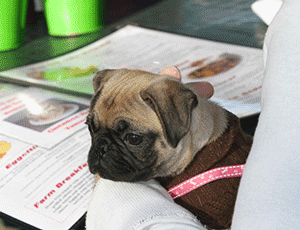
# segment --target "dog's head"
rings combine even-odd
[[[187,147],[192,138],[189,134],[193,111],[198,103],[199,97],[192,91],[175,78],[167,75],[158,75],[142,71],[121,69],[119,70],[106,70],[98,72],[94,78],[93,85],[95,92],[90,105],[90,112],[87,118],[87,122],[92,138],[92,145],[88,157],[89,168],[92,173],[101,175],[100,177],[117,181],[143,181],[153,178],[175,174],[190,162],[194,153]],[[210,134],[204,134],[203,142],[205,142]],[[186,153],[182,154],[183,147]]]

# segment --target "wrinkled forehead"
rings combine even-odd
[[[106,124],[108,126],[113,126],[120,120],[130,120],[134,123],[138,123],[145,124],[157,129],[158,128],[159,121],[154,111],[144,102],[140,96],[140,92],[147,88],[151,83],[156,81],[159,76],[139,71],[127,71],[122,74],[116,74],[106,81],[100,88],[94,96],[94,103],[91,103],[90,111],[95,114],[95,118],[98,122]]]
[[[90,107],[90,111],[92,111],[97,103],[99,105],[99,99],[104,100],[109,104],[115,100],[113,99],[118,99],[124,97],[125,94],[127,94],[127,98],[130,95],[136,94],[144,89],[154,81],[158,79],[159,75],[157,75],[142,71],[134,70],[120,69],[122,70],[115,71],[111,74],[107,74],[102,80],[100,86],[96,92],[91,101]]]
[[[109,97],[113,95],[116,97],[120,95],[129,94],[136,94],[141,91],[147,88],[151,83],[156,81],[160,79],[160,75],[158,75],[142,71],[134,70],[120,70],[120,71],[111,76],[104,85],[103,87],[103,91],[102,93],[104,97]]]

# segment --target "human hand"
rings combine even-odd
[[[209,98],[213,96],[214,90],[213,86],[208,82],[196,82],[194,83],[187,83],[187,85],[200,95],[205,96],[203,97]],[[173,76],[178,79],[181,80],[181,74],[179,70],[176,67],[172,66],[167,66],[169,67],[165,67],[160,73],[161,74],[169,75]]]

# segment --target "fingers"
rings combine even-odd
[[[212,97],[214,93],[214,89],[212,85],[208,82],[196,82],[192,83],[187,83],[188,86],[193,89],[199,94],[207,98],[211,98]]]
[[[181,80],[181,74],[180,72],[176,67],[172,66],[167,66],[169,67],[166,67],[159,73],[163,75],[163,74],[173,76],[179,80]]]
[[[195,92],[207,98],[208,98],[212,97],[214,93],[214,89],[212,85],[208,82],[195,82],[193,83],[187,83],[188,86],[194,90],[195,90]],[[170,66],[166,67],[159,73],[162,74],[173,76],[179,80],[181,80],[181,74],[178,68],[177,68],[173,66]]]

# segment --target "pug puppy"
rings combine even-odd
[[[87,123],[92,139],[92,144],[88,156],[88,163],[91,173],[110,180],[131,182],[144,181],[155,178],[167,189],[189,178],[207,170],[225,165],[242,164],[246,161],[252,142],[252,138],[244,134],[240,127],[238,118],[215,103],[196,93],[173,76],[167,75],[160,75],[138,70],[120,69],[116,70],[104,70],[97,73],[93,80],[93,85],[95,93],[91,101]],[[240,178],[232,178],[220,180],[204,186],[180,198],[175,201],[195,214],[201,222],[210,228],[221,229],[230,227],[235,199]]]

